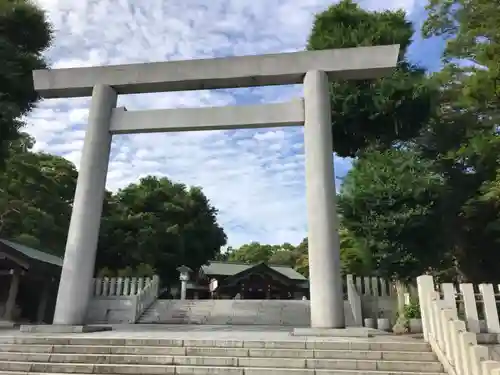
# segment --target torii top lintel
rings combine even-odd
[[[76,68],[37,70],[33,71],[34,88],[44,98],[63,98],[91,96],[93,87],[97,84],[105,84],[111,86],[120,94],[146,93],[211,89],[251,87],[259,86],[301,84],[306,72],[312,70],[325,71],[331,79],[346,79],[353,80],[378,78],[390,74],[396,65],[399,52],[399,45],[350,48],[327,50],[219,58],[104,66]]]

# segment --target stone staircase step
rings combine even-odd
[[[385,371],[331,370],[294,369],[262,368],[228,368],[221,367],[215,372],[213,367],[178,367],[163,367],[163,374],[168,375],[204,375],[211,374],[234,375],[445,375],[441,373],[401,372],[396,373]],[[2,371],[2,375],[26,375],[25,371]],[[46,372],[29,371],[29,375],[46,375]],[[80,373],[72,372],[71,375],[88,375],[88,373]],[[56,373],[52,372],[51,375],[66,375],[69,373]],[[130,373],[114,374],[115,375],[127,375]],[[93,375],[100,375],[98,372]]]
[[[146,366],[128,365],[104,364],[95,364],[91,365],[79,364],[34,363],[26,362],[2,362],[0,370],[3,375],[8,371],[29,374],[37,373],[64,374],[73,373],[92,374],[112,374],[116,375],[129,374],[154,375],[159,374],[197,374],[204,375],[212,373],[230,375],[255,375],[259,374],[266,375],[286,375],[290,373],[303,374],[319,374],[326,375],[330,374],[335,375],[343,374],[356,375],[380,375],[384,374],[413,375],[430,375],[443,374],[439,372],[401,371],[389,369],[374,370],[366,369],[325,369],[291,368],[267,367],[250,367],[218,366],[216,367],[204,365],[193,366],[185,365],[150,365]]]
[[[310,322],[310,310],[309,301],[289,300],[165,300],[159,299],[144,312],[138,320],[138,323],[158,323],[223,325],[227,324],[238,325],[251,325],[249,324],[292,326],[299,327],[308,326]],[[352,317],[352,313],[349,301],[344,301],[344,307],[346,314],[346,322],[348,326],[356,325]]]
[[[13,344],[9,345],[0,345],[0,359],[4,359],[10,354],[16,354],[29,355],[35,353],[41,354],[48,353],[54,355],[58,354],[130,355],[152,356],[161,355],[180,356],[184,355],[189,356],[243,357],[299,358],[336,359],[359,359],[405,361],[436,361],[437,357],[431,352],[377,351],[347,350],[295,349],[255,349],[239,348],[195,347],[127,346],[97,346],[75,345],[26,345]]]
[[[64,337],[22,336],[0,336],[0,346],[11,345],[57,345],[112,346],[126,346],[133,347],[137,346],[156,347],[177,347],[228,348],[267,349],[305,349],[328,350],[380,351],[413,352],[432,352],[429,346],[426,342],[414,341],[372,341],[368,340],[350,341],[304,341],[300,340],[292,341],[257,341],[251,340],[247,341],[235,340],[190,340],[134,338],[127,339],[115,338]]]
[[[403,371],[438,372],[444,370],[439,362],[373,360],[345,359],[280,358],[238,357],[177,356],[105,355],[52,354],[48,353],[18,353],[8,358],[0,358],[0,370],[17,370],[19,365],[23,368],[32,369],[55,366],[64,366],[75,365],[75,370],[80,366],[108,366],[136,365],[143,368],[160,365],[203,366],[230,367],[300,368],[323,369],[371,370]]]
[[[386,337],[379,340],[339,338],[335,341],[327,339],[307,340],[291,338],[287,341],[243,340],[205,339],[131,338],[84,336],[50,336],[25,335],[8,337],[0,335],[0,374],[12,375],[27,374],[46,374],[59,375],[72,374],[153,375],[157,374],[190,375],[330,375],[443,375],[443,367],[425,342]]]

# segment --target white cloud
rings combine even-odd
[[[303,49],[315,14],[333,2],[328,0],[151,0],[145,1],[123,0],[39,0],[40,5],[47,10],[57,32],[54,45],[47,55],[53,66],[57,68],[222,56],[283,52]],[[220,211],[219,219],[226,231],[233,246],[254,240],[269,243],[291,242],[296,244],[306,235],[302,130],[298,128],[287,129],[224,131],[118,136],[114,138],[108,178],[108,188],[117,189],[148,174],[167,176],[175,181],[202,186],[206,194]],[[44,100],[29,118],[29,131],[37,138],[37,148],[62,155],[78,165],[88,111],[89,99]],[[299,87],[279,88],[268,88],[123,96],[118,103],[130,109],[189,107],[281,101],[302,95]],[[384,7],[412,9],[416,0],[364,0],[361,4],[370,9]],[[343,175],[349,166],[349,161],[336,159],[336,175]]]

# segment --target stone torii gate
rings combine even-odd
[[[34,88],[44,98],[92,97],[65,253],[54,318],[54,325],[83,325],[89,302],[109,159],[112,134],[274,127],[305,125],[304,132],[310,283],[311,328],[345,328],[344,306],[339,253],[338,224],[335,203],[336,198],[333,162],[329,79],[373,79],[390,74],[396,64],[400,46],[393,45],[264,55],[81,68],[33,71]],[[284,103],[262,105],[135,111],[128,112],[125,108],[116,108],[117,94],[128,94],[295,84],[304,84],[304,98]]]

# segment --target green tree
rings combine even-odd
[[[352,274],[360,276],[365,275],[370,275],[372,272],[371,256],[365,246],[363,246],[361,241],[354,237],[350,231],[341,225],[339,229],[340,250],[341,270],[344,275],[348,274]],[[295,262],[294,267],[296,271],[307,277],[309,276],[308,245],[308,239],[306,238],[294,249],[294,260]]]
[[[441,87],[439,121],[432,122],[419,141],[423,156],[434,159],[446,181],[448,193],[443,199],[446,205],[446,225],[443,231],[448,241],[448,247],[452,250],[458,272],[463,278],[473,282],[496,282],[500,280],[495,266],[500,260],[496,249],[500,239],[500,139],[498,129],[500,98],[500,8],[497,3],[481,0],[430,0],[427,7],[429,16],[423,27],[424,37],[440,36],[447,41],[443,57],[444,68],[434,78]]]
[[[254,264],[262,262],[268,263],[270,258],[272,257],[276,250],[276,246],[272,245],[267,245],[256,242],[251,242],[251,243],[243,245],[239,248],[234,250],[229,256],[228,261],[234,261],[241,262],[249,264]]]
[[[340,156],[356,156],[368,147],[377,147],[382,150],[390,147],[397,142],[413,138],[426,123],[431,112],[434,92],[427,84],[425,70],[411,64],[405,57],[413,35],[412,23],[407,22],[404,11],[394,11],[372,12],[364,10],[351,0],[342,0],[316,16],[308,44],[308,50],[399,44],[401,48],[397,66],[393,74],[385,78],[374,80],[348,81],[336,81],[331,84],[332,123],[334,151]]]
[[[299,250],[295,247],[289,243],[285,243],[276,247],[274,252],[271,256],[268,261],[269,264],[281,265],[285,265],[294,268],[296,265],[297,261],[301,254]]]
[[[135,269],[141,264],[149,265],[158,272],[162,280],[166,282],[178,279],[177,267],[183,264],[195,270],[218,255],[222,246],[226,245],[226,236],[223,230],[217,223],[217,211],[198,187],[187,188],[184,184],[175,183],[166,178],[158,178],[149,176],[141,179],[138,184],[131,184],[113,195],[109,194],[105,202],[97,260],[96,269],[106,268],[117,271],[128,266]]]
[[[224,260],[229,261],[241,262],[248,264],[265,263],[275,265],[284,265],[296,269],[299,261],[304,255],[307,256],[307,245],[300,245],[296,247],[289,243],[285,243],[280,245],[273,245],[263,244],[256,242],[252,242],[244,245],[237,249],[231,249]],[[303,270],[299,272],[303,273]]]
[[[500,140],[491,126],[486,124],[488,120],[484,118],[480,111],[458,105],[462,91],[461,87],[454,87],[456,82],[443,91],[442,106],[439,112],[437,121],[431,123],[416,144],[423,159],[432,161],[434,171],[443,177],[445,187],[439,197],[441,208],[441,228],[440,239],[445,241],[443,245],[453,258],[456,277],[476,283],[500,281],[495,265],[500,259],[496,250],[500,237],[500,196],[498,195]]]
[[[2,62],[0,72],[0,166],[3,166],[9,150],[9,143],[20,136],[19,130],[23,125],[22,116],[27,114],[39,98],[33,87],[32,76],[32,70],[46,68],[46,64],[41,53],[48,48],[52,39],[52,29],[45,16],[44,12],[31,1],[25,0],[0,0],[0,61]]]
[[[222,250],[221,251],[219,254],[217,254],[214,260],[222,262],[226,262],[228,261],[230,256],[234,251],[234,249],[230,246],[229,246],[224,250],[226,251]]]
[[[361,158],[355,161],[352,169],[345,178],[339,199],[339,206],[343,220],[343,224],[353,235],[356,239],[363,241],[363,246],[369,253],[373,267],[380,276],[401,279],[411,279],[432,268],[442,267],[445,247],[440,239],[441,223],[441,208],[439,204],[444,185],[441,175],[432,171],[432,162],[422,160],[417,153],[410,150],[399,150],[395,149],[382,152],[376,151],[368,152]]]
[[[316,49],[399,43],[403,47],[398,67],[393,77],[369,82],[336,82],[332,84],[333,128],[335,149],[341,156],[359,156],[344,183],[339,203],[342,214],[342,222],[352,235],[357,250],[368,250],[373,268],[386,277],[410,278],[429,270],[447,277],[459,277],[473,282],[499,281],[495,265],[500,259],[496,250],[500,237],[500,171],[499,167],[500,139],[498,132],[500,45],[499,31],[500,9],[497,4],[480,0],[429,0],[429,18],[423,28],[425,37],[440,36],[447,40],[442,71],[427,79],[423,71],[406,62],[405,55],[413,31],[401,12],[365,12],[350,1],[343,1],[317,16],[310,42],[310,49]],[[344,251],[343,265],[347,264],[349,252]]]
[[[341,226],[339,230],[340,250],[340,256],[342,271],[343,275],[350,274],[361,276],[371,276],[373,272],[372,261],[372,256],[363,241],[353,236],[351,232],[345,227]]]
[[[303,275],[308,278],[309,276],[308,250],[308,239],[306,238],[305,237],[297,247],[297,252],[299,255],[296,261],[295,270]]]
[[[15,241],[59,255],[63,255],[71,211],[71,206],[76,185],[77,173],[74,165],[62,157],[41,153],[36,153],[29,151],[34,143],[33,139],[24,133],[19,140],[10,143],[10,155],[6,161],[6,167],[4,173],[0,174],[0,237]]]

